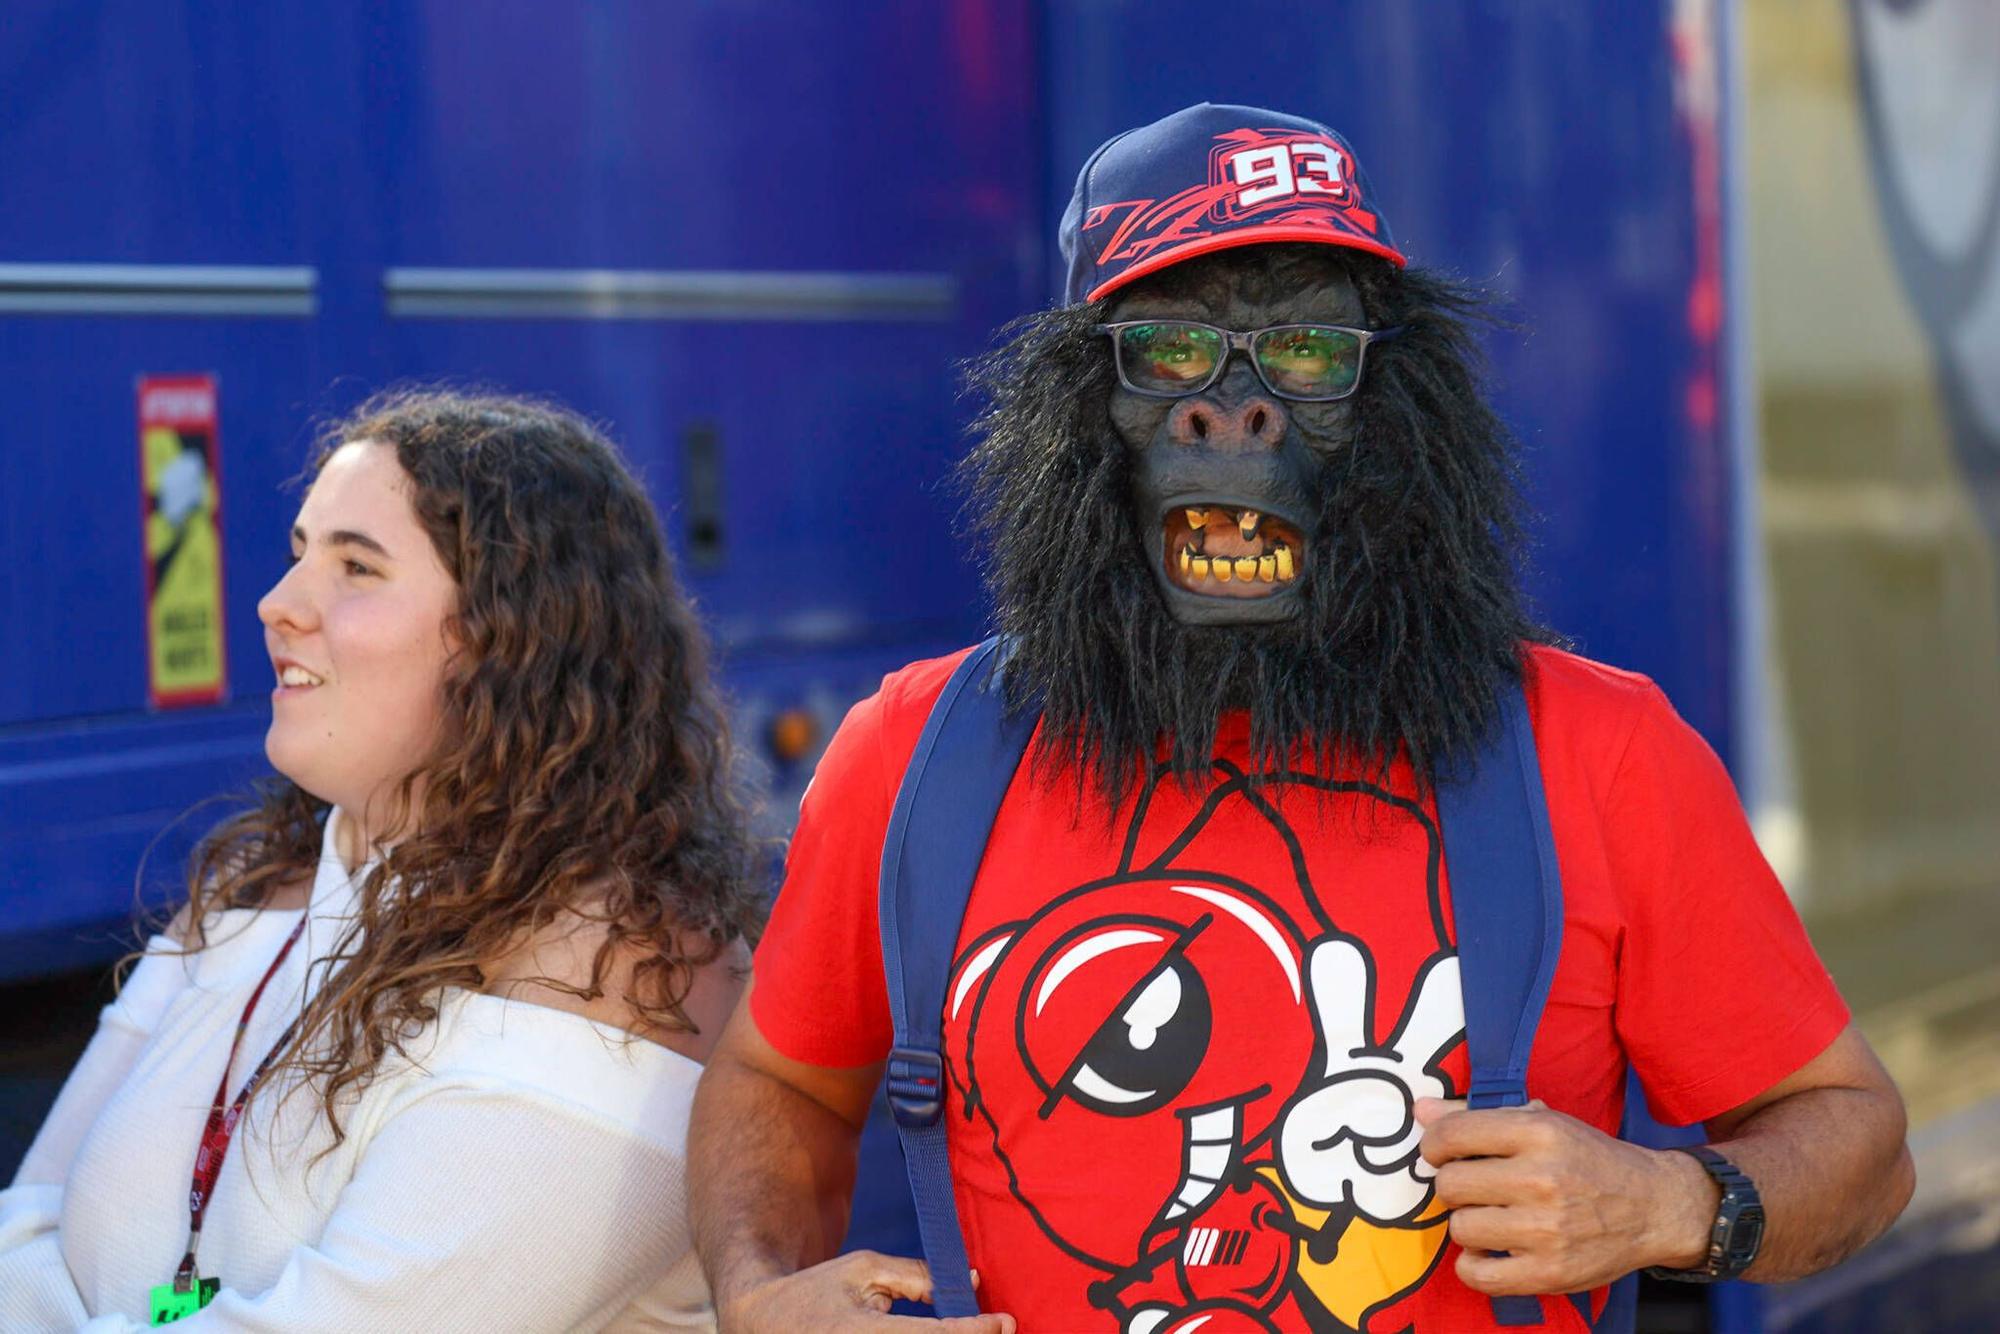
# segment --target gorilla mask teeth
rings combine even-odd
[[[1272,595],[1299,577],[1304,539],[1292,526],[1259,510],[1213,505],[1175,507],[1163,520],[1166,563],[1174,584],[1189,591],[1215,597],[1253,598]]]

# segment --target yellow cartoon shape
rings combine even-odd
[[[1375,991],[1373,961],[1358,940],[1334,935],[1314,944],[1309,959],[1309,986],[1325,1064],[1318,1077],[1286,1110],[1276,1131],[1277,1169],[1267,1169],[1297,1219],[1316,1230],[1338,1211],[1351,1215],[1330,1258],[1320,1262],[1304,1249],[1297,1260],[1300,1275],[1328,1311],[1356,1329],[1369,1312],[1413,1290],[1427,1278],[1445,1244],[1447,1227],[1433,1191],[1434,1170],[1418,1154],[1422,1131],[1413,1114],[1417,1098],[1452,1095],[1438,1072],[1442,1055],[1463,1039],[1464,1019],[1457,955],[1440,951],[1421,968],[1394,1031],[1378,1041],[1370,1003]]]
[[[1434,1199],[1411,1222],[1389,1227],[1353,1217],[1342,1231],[1331,1261],[1314,1260],[1308,1247],[1300,1247],[1295,1264],[1300,1278],[1320,1304],[1344,1325],[1359,1330],[1369,1313],[1414,1291],[1430,1275],[1448,1238],[1447,1210]],[[1265,1167],[1257,1172],[1275,1185],[1296,1219],[1308,1230],[1319,1231],[1330,1217],[1329,1211],[1301,1202],[1286,1189],[1275,1168]]]

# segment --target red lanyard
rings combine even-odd
[[[196,1251],[206,1210],[232,1138],[249,1098],[297,1027],[298,1019],[293,1019],[249,1077],[232,1103],[227,1101],[227,1084],[248,1024],[265,989],[302,934],[310,914],[309,908],[300,918],[248,1000],[239,1019],[229,1054],[198,1146],[189,1194],[190,1226],[187,1248],[174,1277],[174,1290],[183,1294],[192,1290],[196,1279]]]

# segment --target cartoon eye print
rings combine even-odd
[[[1187,1086],[1207,1049],[1213,1018],[1205,984],[1184,958],[1174,954],[1142,985],[1134,999],[1090,1039],[1069,1082],[1069,1095],[1093,1109],[1112,1115],[1139,1115],[1167,1104]]]
[[[1214,1023],[1207,986],[1185,952],[1213,920],[1205,915],[1191,925],[1125,926],[1094,930],[1056,943],[1033,989],[1035,1015],[1041,1016],[1053,1002],[1061,1006],[1060,990],[1094,963],[1096,972],[1150,960],[1150,965],[1128,988],[1067,1067],[1053,1078],[1040,1079],[1048,1095],[1040,1114],[1046,1117],[1064,1097],[1102,1114],[1119,1117],[1139,1117],[1171,1102],[1187,1088],[1206,1055]],[[1118,951],[1133,951],[1127,958],[1098,963]]]
[[[1399,913],[1387,900],[1420,895],[1438,918],[1440,840],[1416,806],[1369,788],[1348,795],[1416,822],[1408,847],[1317,864],[1317,844],[1284,822],[1278,795],[1252,800],[1229,771],[1224,793],[1194,810],[1149,788],[1113,871],[1059,893],[1038,892],[1032,914],[983,926],[955,961],[943,1017],[954,1108],[992,1157],[985,1188],[1008,1192],[1034,1227],[1009,1239],[1049,1260],[1048,1280],[1090,1282],[1088,1301],[1127,1334],[1318,1327],[1365,1329],[1367,1314],[1423,1282],[1445,1245],[1443,1224],[1417,1221],[1433,1205],[1431,1176],[1416,1155],[1415,1097],[1449,1092],[1442,1065],[1463,1032],[1457,965],[1446,935],[1378,943],[1372,932]],[[1342,890],[1344,931],[1308,871]],[[1378,977],[1398,993],[1380,997],[1387,1036],[1377,1041]],[[1337,1246],[1331,1260],[1308,1248],[1313,1236]],[[1302,778],[1279,786],[1325,790]]]
[[[1257,888],[1175,875],[1136,875],[1079,888],[1026,921],[1004,924],[969,945],[947,994],[946,1021],[955,1082],[992,1138],[993,1152],[1044,1234],[1066,1252],[1109,1274],[1130,1264],[1149,1235],[1210,1201],[1250,1145],[1267,1136],[1288,1095],[1318,1073],[1304,982],[1305,942],[1288,912]],[[1078,1188],[1076,1163],[1099,1156],[1116,1162],[1125,1188],[1109,1193]]]

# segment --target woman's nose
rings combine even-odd
[[[304,566],[301,562],[292,564],[273,586],[261,597],[256,607],[259,619],[267,628],[276,629],[287,628],[297,630],[310,629],[317,618],[307,591],[303,574]]]

